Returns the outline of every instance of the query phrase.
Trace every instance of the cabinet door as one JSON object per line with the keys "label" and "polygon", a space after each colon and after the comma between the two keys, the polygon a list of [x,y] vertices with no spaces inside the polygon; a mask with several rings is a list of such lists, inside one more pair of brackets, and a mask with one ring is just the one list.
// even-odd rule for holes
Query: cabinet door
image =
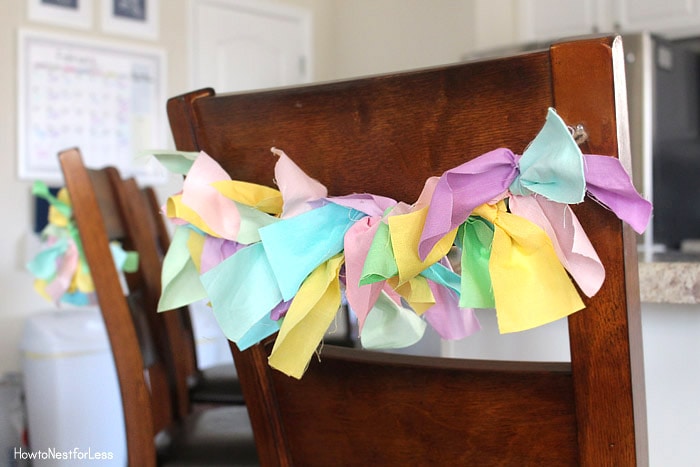
{"label": "cabinet door", "polygon": [[616,0],[615,17],[621,29],[626,32],[648,30],[670,36],[680,36],[692,33],[700,32],[700,0]]}
{"label": "cabinet door", "polygon": [[600,14],[599,0],[521,0],[519,4],[521,8],[520,15],[520,37],[522,41],[543,41],[599,32]]}

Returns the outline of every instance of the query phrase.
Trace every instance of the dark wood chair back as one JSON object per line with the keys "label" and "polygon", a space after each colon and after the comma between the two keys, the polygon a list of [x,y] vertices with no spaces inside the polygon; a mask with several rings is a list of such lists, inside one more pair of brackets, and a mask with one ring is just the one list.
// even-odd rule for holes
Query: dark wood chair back
{"label": "dark wood chair back", "polygon": [[[187,411],[194,404],[226,404],[241,405],[245,404],[233,361],[219,364],[201,369],[198,361],[194,327],[192,321],[189,307],[182,307],[177,310],[170,310],[170,314],[176,316],[167,318],[174,322],[168,329],[168,338],[172,347],[176,350],[176,377],[184,399],[181,404],[181,410]],[[170,236],[157,195],[153,187],[148,186],[141,189],[147,213],[146,223],[150,231],[151,237],[155,238],[159,257],[161,261],[170,244]],[[160,280],[160,270],[148,270],[157,275],[158,284]]]}
{"label": "dark wood chair back", "polygon": [[[147,291],[145,273],[127,274],[128,295],[125,295],[119,274],[113,262],[109,246],[109,241],[119,241],[126,250],[138,250],[136,243],[123,219],[134,218],[136,205],[120,202],[116,190],[122,199],[126,199],[125,189],[117,169],[87,170],[83,165],[79,151],[73,149],[60,153],[60,159],[83,249],[88,262],[112,348],[120,384],[124,412],[129,465],[154,465],[156,457],[153,439],[156,434],[171,424],[175,416],[172,383],[166,361],[164,343],[149,324],[149,309],[155,310],[154,298]],[[140,257],[140,271],[147,266],[148,258]]]}
{"label": "dark wood chair back", "polygon": [[[153,466],[164,460],[182,462],[176,465],[223,465],[213,461],[224,457],[235,463],[239,452],[246,463],[256,457],[249,454],[252,438],[245,432],[249,422],[244,408],[218,413],[211,412],[209,423],[200,412],[192,412],[187,394],[187,362],[177,349],[185,344],[171,337],[180,335],[177,313],[157,313],[157,302],[160,295],[160,278],[161,264],[152,230],[146,221],[148,214],[142,193],[134,179],[123,180],[116,168],[86,169],[78,149],[69,149],[59,154],[61,164],[85,258],[88,264],[109,339],[118,377],[123,407],[129,466]],[[125,287],[115,266],[109,244],[118,241],[125,250],[139,252],[138,270],[124,275]],[[226,426],[226,420],[236,423],[236,426]]]}
{"label": "dark wood chair back", "polygon": [[[569,317],[571,363],[525,363],[410,357],[325,345],[300,381],[290,378],[267,366],[272,339],[241,352],[232,347],[263,465],[547,465],[626,466],[647,464],[646,427],[639,296],[635,234],[604,207],[590,200],[574,207],[606,269],[605,285],[593,298],[585,299],[586,309]],[[618,157],[630,167],[623,49],[620,37],[598,37],[557,43],[547,50],[422,70],[306,86],[221,95],[208,88],[172,98],[168,103],[169,120],[178,150],[208,152],[234,179],[272,185],[270,147],[280,147],[308,174],[326,185],[331,195],[370,192],[409,202],[416,200],[426,179],[500,146],[521,153],[541,127],[546,109],[553,106],[568,124],[584,124],[589,138],[583,152]]]}

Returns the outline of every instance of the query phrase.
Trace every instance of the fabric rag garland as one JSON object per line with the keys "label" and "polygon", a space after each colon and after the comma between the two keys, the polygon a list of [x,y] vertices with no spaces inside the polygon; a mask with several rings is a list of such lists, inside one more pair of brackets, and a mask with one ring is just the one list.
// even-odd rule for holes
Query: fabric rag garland
{"label": "fabric rag garland", "polygon": [[[233,180],[207,153],[160,153],[155,156],[172,171],[186,175],[181,192],[169,198],[164,210],[177,227],[163,265],[163,291],[158,310],[174,309],[206,297],[225,335],[242,350],[279,331],[269,361],[271,367],[300,379],[337,313],[343,292],[359,323],[361,345],[366,348],[399,348],[418,342],[429,323],[444,339],[460,339],[481,329],[473,309],[495,307],[500,333],[522,331],[560,319],[585,307],[572,279],[587,297],[596,294],[606,277],[602,263],[569,205],[582,202],[587,193],[641,233],[649,221],[652,206],[636,192],[627,173],[615,157],[582,154],[568,127],[553,109],[549,109],[544,127],[521,156],[505,148],[491,151],[426,181],[419,199],[413,205],[369,193],[330,197],[322,184],[304,174],[282,150],[271,149],[278,157],[273,175],[279,189]],[[460,274],[456,273],[447,257],[455,245],[461,250]]]}
{"label": "fabric rag garland", "polygon": [[[43,182],[36,181],[31,192],[37,197],[45,200],[49,203],[48,222],[40,234],[41,244],[40,250],[26,266],[34,278],[34,288],[37,293],[47,300],[57,305],[61,303],[79,306],[96,304],[95,290],[87,263],[85,259],[79,234],[72,217],[72,210],[67,190],[62,187],[55,197]],[[138,254],[134,252],[126,252],[118,242],[111,242],[110,248],[114,262],[118,270],[126,272],[136,271],[138,267]]]}

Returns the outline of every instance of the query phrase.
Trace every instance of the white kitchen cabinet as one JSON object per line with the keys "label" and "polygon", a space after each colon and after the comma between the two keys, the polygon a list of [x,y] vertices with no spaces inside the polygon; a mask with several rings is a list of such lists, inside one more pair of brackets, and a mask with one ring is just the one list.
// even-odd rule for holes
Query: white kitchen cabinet
{"label": "white kitchen cabinet", "polygon": [[610,0],[518,0],[520,22],[519,27],[521,41],[547,41],[560,38],[603,32],[612,28]]}
{"label": "white kitchen cabinet", "polygon": [[615,0],[614,21],[623,32],[634,32],[646,30],[671,37],[682,37],[700,33],[700,0]]}
{"label": "white kitchen cabinet", "polygon": [[700,34],[700,0],[516,0],[519,22],[519,38],[520,42],[548,41],[560,38],[595,33],[621,32],[623,33],[649,31],[672,38],[683,37]]}

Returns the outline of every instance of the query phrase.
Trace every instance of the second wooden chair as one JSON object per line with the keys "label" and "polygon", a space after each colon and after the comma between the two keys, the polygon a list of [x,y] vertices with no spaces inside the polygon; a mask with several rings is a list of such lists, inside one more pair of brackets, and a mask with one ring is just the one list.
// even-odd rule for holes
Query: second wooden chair
{"label": "second wooden chair", "polygon": [[[198,404],[245,404],[233,362],[211,366],[206,368],[200,368],[197,358],[195,336],[189,306],[167,312],[176,316],[175,323],[169,330],[168,339],[173,347],[178,349],[176,369],[180,374],[177,378],[186,381],[181,390],[186,393],[190,403]],[[143,187],[142,192],[145,199],[145,207],[148,213],[146,222],[152,237],[157,239],[157,246],[161,259],[167,250],[170,243],[170,235],[161,212],[156,191],[151,187]],[[153,269],[147,272],[160,275],[160,270]],[[160,283],[160,278],[156,277],[153,281]]]}
{"label": "second wooden chair", "polygon": [[[128,221],[146,217],[141,194],[134,180],[122,181],[117,169],[87,170],[78,149],[63,151],[59,156],[85,258],[88,264],[109,338],[117,372],[124,411],[129,466],[182,465],[258,465],[246,407],[223,406],[194,411],[185,411],[182,402],[174,403],[178,398],[176,385],[168,369],[168,363],[176,349],[170,349],[163,328],[173,325],[174,314],[156,314],[155,284],[148,284],[152,277],[143,271],[149,268],[160,269],[158,258],[149,252],[148,243],[154,241],[142,223]],[[125,295],[119,274],[114,264],[109,246],[111,241],[120,241],[126,250],[137,250],[140,255],[139,272],[126,276],[127,290]]]}

